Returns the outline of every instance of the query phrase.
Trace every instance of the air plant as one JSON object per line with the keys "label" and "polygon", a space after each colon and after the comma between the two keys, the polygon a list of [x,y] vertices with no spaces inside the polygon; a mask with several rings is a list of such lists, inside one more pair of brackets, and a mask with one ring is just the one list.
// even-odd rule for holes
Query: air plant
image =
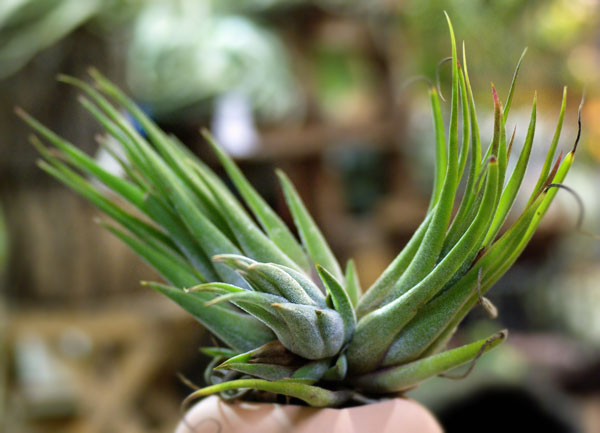
{"label": "air plant", "polygon": [[[288,177],[277,171],[300,241],[250,184],[236,165],[205,130],[204,135],[243,201],[238,200],[219,177],[175,138],[162,131],[123,93],[96,70],[89,71],[95,86],[65,75],[58,79],[84,91],[80,102],[115,140],[100,140],[121,165],[126,176],[121,178],[103,169],[94,160],[21,110],[17,112],[42,138],[31,138],[42,157],[38,166],[86,198],[118,224],[101,223],[160,273],[169,284],[154,282],[143,283],[179,304],[222,342],[223,347],[203,348],[203,352],[213,358],[205,374],[208,385],[193,392],[190,399],[217,393],[229,399],[255,389],[301,399],[313,407],[338,406],[354,398],[405,392],[424,380],[471,362],[506,339],[507,331],[449,350],[444,349],[461,321],[479,303],[493,316],[495,307],[483,296],[513,264],[527,245],[558,190],[551,187],[562,183],[572,164],[576,148],[554,159],[567,104],[565,89],[556,130],[538,180],[523,211],[513,223],[504,224],[521,186],[533,143],[536,120],[536,100],[534,96],[528,132],[512,173],[506,173],[514,136],[508,142],[505,130],[520,64],[519,60],[504,108],[493,88],[494,118],[493,140],[483,151],[464,49],[459,63],[453,28],[448,18],[452,53],[452,73],[449,129],[444,130],[439,93],[433,86],[429,89],[435,130],[436,165],[433,191],[428,213],[408,243],[372,286],[363,293],[352,260],[342,269]],[[128,111],[142,127],[144,138],[120,112]],[[466,177],[463,196],[457,194],[459,182]]]}

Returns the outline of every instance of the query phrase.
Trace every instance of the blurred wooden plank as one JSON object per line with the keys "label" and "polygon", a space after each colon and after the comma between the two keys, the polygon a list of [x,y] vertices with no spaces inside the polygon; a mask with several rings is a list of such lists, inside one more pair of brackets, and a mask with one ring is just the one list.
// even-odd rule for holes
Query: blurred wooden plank
{"label": "blurred wooden plank", "polygon": [[[326,124],[312,124],[304,126],[292,126],[267,129],[260,131],[260,142],[253,154],[240,158],[240,161],[269,161],[296,160],[315,156],[320,157],[325,151],[346,146],[350,143],[355,147],[366,146],[370,148],[384,150],[395,150],[397,124],[394,120],[386,119],[363,124],[359,123],[346,125]],[[204,144],[197,144],[192,148],[197,149],[205,148]]]}
{"label": "blurred wooden plank", "polygon": [[10,233],[11,254],[7,275],[7,293],[11,299],[31,304],[41,303],[82,306],[111,295],[135,292],[147,292],[148,288],[140,288],[139,280],[159,279],[158,275],[152,270],[125,245],[93,221],[102,215],[91,205],[71,191],[57,184],[50,187],[31,188],[17,190],[4,201]]}
{"label": "blurred wooden plank", "polygon": [[[156,379],[167,373],[171,378],[168,382],[176,382],[176,366],[196,351],[190,348],[199,343],[203,330],[188,314],[167,300],[157,295],[130,302],[87,312],[29,310],[12,313],[9,318],[8,343],[10,348],[24,335],[37,335],[44,339],[62,365],[67,367],[77,392],[78,416],[49,423],[24,424],[15,412],[11,422],[21,426],[19,431],[39,432],[48,431],[49,426],[53,426],[53,431],[61,431],[69,433],[100,433],[108,431],[119,433],[142,433],[167,431],[175,425],[180,415],[178,398],[173,394],[165,393],[164,386]],[[92,341],[91,352],[78,357],[69,356],[64,350],[65,338],[74,331]],[[152,415],[156,428],[149,429],[147,423],[148,415],[140,410],[141,400],[154,394],[162,395],[158,399],[164,407]]]}

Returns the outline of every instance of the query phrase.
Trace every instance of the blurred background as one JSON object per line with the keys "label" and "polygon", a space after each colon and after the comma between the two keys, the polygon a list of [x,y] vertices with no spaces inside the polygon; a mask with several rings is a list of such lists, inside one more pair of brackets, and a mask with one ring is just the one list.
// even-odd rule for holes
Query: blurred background
{"label": "blurred background", "polygon": [[[36,151],[27,143],[28,130],[12,113],[17,104],[97,158],[110,162],[93,140],[100,129],[78,104],[76,91],[55,81],[58,72],[84,78],[93,65],[125,89],[165,130],[173,133],[210,164],[217,164],[197,130],[209,126],[269,202],[289,220],[273,171],[276,166],[287,171],[340,259],[355,258],[363,287],[368,287],[399,251],[426,212],[433,173],[433,130],[425,84],[402,85],[415,74],[435,79],[437,62],[451,53],[443,9],[450,13],[459,41],[465,39],[484,144],[491,135],[492,110],[491,81],[506,98],[513,70],[524,47],[528,46],[507,128],[517,125],[515,147],[524,141],[533,92],[538,91],[538,126],[524,191],[533,189],[558,116],[563,84],[570,90],[560,149],[569,150],[575,140],[577,107],[585,87],[582,137],[575,165],[566,182],[585,200],[584,230],[600,234],[600,0],[592,0],[76,0],[2,0],[0,12],[0,430],[8,432],[171,432],[181,415],[179,405],[189,390],[177,377],[177,373],[201,384],[205,362],[197,347],[211,341],[202,328],[170,302],[137,283],[157,277],[123,245],[93,222],[98,211],[36,168]],[[435,378],[408,394],[434,410],[448,432],[527,430],[550,432],[600,432],[600,242],[575,230],[579,210],[573,197],[560,191],[540,230],[515,267],[489,292],[501,315],[493,322],[477,309],[466,319],[456,341],[479,338],[505,326],[512,332],[506,345],[482,358],[471,377],[458,382]],[[449,94],[449,67],[440,68],[441,90]]]}

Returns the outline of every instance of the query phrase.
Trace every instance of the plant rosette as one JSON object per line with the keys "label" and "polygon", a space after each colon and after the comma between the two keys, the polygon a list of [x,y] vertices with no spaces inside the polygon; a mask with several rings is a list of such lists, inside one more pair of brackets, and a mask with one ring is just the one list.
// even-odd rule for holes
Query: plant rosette
{"label": "plant rosette", "polygon": [[[452,85],[448,129],[444,126],[439,92],[430,85],[436,164],[431,201],[422,224],[380,277],[363,293],[357,271],[351,260],[342,268],[287,175],[277,172],[299,239],[251,185],[228,154],[205,132],[205,137],[241,198],[210,168],[176,138],[162,131],[129,97],[96,70],[89,71],[95,85],[64,75],[59,79],[82,90],[81,103],[100,123],[110,138],[99,136],[99,141],[117,160],[125,175],[116,177],[79,149],[18,108],[17,112],[39,135],[30,139],[41,155],[40,167],[97,206],[112,222],[101,223],[159,272],[166,283],[144,283],[175,302],[199,321],[220,341],[220,346],[201,349],[211,360],[204,374],[206,386],[191,393],[185,403],[213,395],[252,400],[267,394],[297,399],[314,408],[229,404],[211,398],[192,409],[185,420],[191,426],[197,414],[200,423],[212,409],[223,427],[256,413],[274,413],[292,424],[302,418],[298,427],[323,419],[323,426],[362,420],[372,410],[383,429],[409,406],[422,415],[425,411],[409,399],[384,400],[402,394],[430,378],[442,375],[460,366],[469,365],[462,377],[470,372],[478,358],[507,339],[506,330],[452,349],[446,347],[461,322],[474,307],[481,306],[494,318],[497,310],[484,295],[510,268],[529,243],[573,163],[581,126],[572,150],[556,156],[566,107],[565,89],[556,128],[536,184],[519,216],[507,221],[525,175],[533,143],[536,121],[536,98],[534,94],[528,130],[519,152],[512,151],[515,134],[508,140],[505,127],[523,55],[519,59],[504,106],[492,85],[494,113],[493,137],[487,149],[482,146],[464,46],[460,62],[450,19]],[[350,409],[343,408],[380,399],[384,401]],[[128,112],[138,123],[141,133],[122,112]],[[431,423],[423,418],[423,429],[424,433]]]}
{"label": "plant rosette", "polygon": [[184,416],[175,433],[312,433],[316,432],[337,433],[442,433],[442,429],[433,415],[424,407],[413,400],[402,398],[395,398],[366,405],[340,409],[330,408],[315,408],[304,406],[270,403],[261,403],[240,401],[228,402],[216,396],[210,396],[195,404]]}

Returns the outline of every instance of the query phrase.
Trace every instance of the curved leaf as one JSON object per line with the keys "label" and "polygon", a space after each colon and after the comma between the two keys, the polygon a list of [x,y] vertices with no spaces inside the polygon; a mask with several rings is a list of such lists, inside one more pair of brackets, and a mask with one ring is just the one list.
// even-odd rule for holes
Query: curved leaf
{"label": "curved leaf", "polygon": [[306,384],[299,380],[291,380],[268,381],[260,379],[239,379],[218,384],[206,387],[196,391],[185,399],[184,405],[195,399],[228,390],[232,390],[248,388],[275,393],[297,398],[304,401],[311,406],[316,407],[336,407],[341,405],[350,399],[353,394],[351,391],[332,391],[319,387]]}
{"label": "curved leaf", "polygon": [[381,370],[352,379],[353,384],[360,389],[371,392],[383,393],[400,392],[412,388],[422,381],[435,376],[462,365],[477,358],[480,354],[488,351],[497,346],[506,339],[508,332],[504,330],[489,338],[485,339],[406,364]]}

